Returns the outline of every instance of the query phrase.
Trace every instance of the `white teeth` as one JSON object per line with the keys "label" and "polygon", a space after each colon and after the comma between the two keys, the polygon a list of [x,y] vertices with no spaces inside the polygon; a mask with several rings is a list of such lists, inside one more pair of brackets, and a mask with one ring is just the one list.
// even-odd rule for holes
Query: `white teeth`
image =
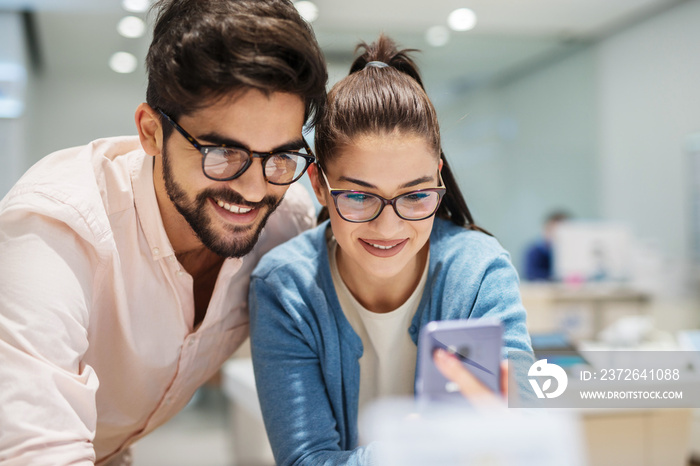
{"label": "white teeth", "polygon": [[240,207],[226,203],[220,200],[217,200],[217,204],[221,207],[233,213],[240,214],[244,214],[249,212],[253,209],[252,208],[248,208]]}
{"label": "white teeth", "polygon": [[389,246],[385,246],[379,245],[372,243],[367,243],[374,247],[380,249],[385,250],[390,249],[396,246],[397,246],[397,244]]}

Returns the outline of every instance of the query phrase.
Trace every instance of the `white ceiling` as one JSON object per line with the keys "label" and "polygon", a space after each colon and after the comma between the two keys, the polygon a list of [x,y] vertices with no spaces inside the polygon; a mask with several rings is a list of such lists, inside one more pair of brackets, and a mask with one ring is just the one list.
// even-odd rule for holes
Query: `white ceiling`
{"label": "white ceiling", "polygon": [[319,10],[318,26],[331,27],[343,30],[353,30],[359,28],[381,28],[388,27],[407,30],[424,29],[433,25],[446,23],[447,14],[458,7],[468,7],[477,13],[478,25],[470,34],[525,35],[546,36],[573,35],[584,35],[592,33],[647,10],[666,4],[672,4],[674,0],[440,0],[421,1],[390,0],[316,0]]}
{"label": "white ceiling", "polygon": [[[447,88],[460,91],[515,74],[616,30],[680,3],[697,0],[360,0],[314,0],[319,9],[319,18],[313,23],[319,42],[326,52],[332,77],[338,77],[346,72],[354,47],[359,40],[371,41],[381,32],[387,33],[404,46],[423,50],[418,56],[427,85],[432,88]],[[110,55],[119,50],[131,51],[143,62],[149,39],[124,39],[116,33],[116,22],[127,13],[121,10],[121,0],[0,0],[0,10],[29,9],[37,11],[37,26],[43,58],[47,69],[68,73],[80,72],[95,76],[109,72],[106,63]],[[474,10],[479,18],[476,28],[468,32],[452,32],[448,45],[438,48],[429,46],[423,37],[428,27],[446,24],[447,16],[453,9],[466,6]]]}
{"label": "white ceiling", "polygon": [[[319,9],[318,26],[348,31],[379,28],[398,28],[406,30],[423,29],[436,24],[444,24],[448,13],[459,7],[468,7],[475,11],[479,19],[475,34],[493,34],[550,36],[565,35],[585,35],[593,33],[637,15],[662,6],[680,2],[676,0],[429,0],[314,0]],[[79,11],[112,13],[121,11],[119,0],[0,0],[0,10],[26,9],[73,12]]]}

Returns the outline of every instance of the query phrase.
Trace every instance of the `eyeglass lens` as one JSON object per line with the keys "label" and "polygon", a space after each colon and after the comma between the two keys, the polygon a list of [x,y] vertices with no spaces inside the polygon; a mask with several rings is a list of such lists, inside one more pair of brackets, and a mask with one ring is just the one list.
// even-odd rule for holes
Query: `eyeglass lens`
{"label": "eyeglass lens", "polygon": [[[249,160],[249,155],[245,150],[234,148],[205,148],[205,158],[203,164],[206,175],[214,179],[226,179],[240,174],[244,171]],[[288,184],[296,180],[303,175],[307,162],[305,158],[292,152],[281,152],[265,157],[264,162],[264,174],[271,183]]]}
{"label": "eyeglass lens", "polygon": [[[347,192],[338,195],[336,204],[339,212],[344,219],[351,221],[366,221],[375,218],[378,214],[383,204],[381,199],[368,193]],[[426,218],[432,215],[437,208],[440,198],[439,193],[432,191],[415,192],[408,193],[397,198],[395,202],[396,210],[400,217],[411,220],[418,220]]]}

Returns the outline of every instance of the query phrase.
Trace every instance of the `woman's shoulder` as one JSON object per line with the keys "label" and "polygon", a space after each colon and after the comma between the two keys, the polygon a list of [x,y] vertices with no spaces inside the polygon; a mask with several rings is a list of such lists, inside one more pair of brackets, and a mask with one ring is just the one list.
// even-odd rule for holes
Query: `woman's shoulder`
{"label": "woman's shoulder", "polygon": [[323,261],[327,261],[325,234],[327,223],[325,222],[320,225],[304,232],[273,248],[262,257],[253,272],[253,277],[264,278],[272,274],[279,273],[283,270],[287,274],[297,269],[306,273],[311,273],[318,268]]}
{"label": "woman's shoulder", "polygon": [[479,261],[491,262],[498,257],[504,255],[509,258],[509,254],[494,237],[480,231],[471,230],[457,225],[448,220],[436,218],[431,238],[431,254],[441,258],[466,258],[472,263]]}

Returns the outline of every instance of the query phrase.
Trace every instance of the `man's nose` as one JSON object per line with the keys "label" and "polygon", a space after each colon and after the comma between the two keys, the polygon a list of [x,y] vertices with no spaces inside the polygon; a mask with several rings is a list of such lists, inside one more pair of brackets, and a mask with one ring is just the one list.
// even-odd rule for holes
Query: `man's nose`
{"label": "man's nose", "polygon": [[241,176],[233,180],[228,181],[231,187],[245,198],[249,203],[256,203],[262,201],[267,194],[269,183],[265,180],[263,172],[262,163],[260,159],[256,158]]}

